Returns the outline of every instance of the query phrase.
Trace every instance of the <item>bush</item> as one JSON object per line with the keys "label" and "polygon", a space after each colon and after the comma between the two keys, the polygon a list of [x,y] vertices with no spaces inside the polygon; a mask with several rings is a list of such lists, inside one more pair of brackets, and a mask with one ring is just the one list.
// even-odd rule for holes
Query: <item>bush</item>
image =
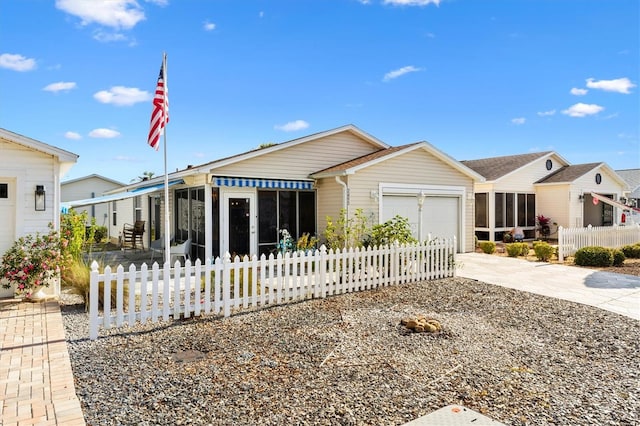
{"label": "bush", "polygon": [[626,258],[640,258],[640,243],[635,243],[637,244],[627,245],[625,246],[621,249]]}
{"label": "bush", "polygon": [[618,249],[612,249],[613,261],[613,266],[614,266],[618,267],[623,265],[626,258],[622,250]]}
{"label": "bush", "polygon": [[512,243],[510,244],[506,244],[505,246],[508,256],[513,257],[521,256],[525,256],[528,255],[529,251],[529,247],[527,243]]}
{"label": "bush", "polygon": [[580,249],[575,253],[574,262],[576,265],[583,266],[592,266],[605,267],[612,266],[614,262],[614,256],[613,251],[607,248],[596,246],[588,246]]}
{"label": "bush", "polygon": [[378,247],[395,243],[403,244],[414,243],[417,241],[413,238],[408,218],[397,215],[395,217],[382,224],[374,225],[370,233],[370,238],[368,242],[370,245]]}
{"label": "bush", "polygon": [[96,243],[100,243],[106,239],[107,235],[107,227],[105,226],[96,226],[95,230],[94,239]]}
{"label": "bush", "polygon": [[478,244],[484,254],[491,254],[495,253],[496,247],[496,246],[495,242],[491,241],[482,241]]}
{"label": "bush", "polygon": [[555,253],[554,247],[545,242],[536,241],[533,246],[535,254],[538,260],[548,262]]}

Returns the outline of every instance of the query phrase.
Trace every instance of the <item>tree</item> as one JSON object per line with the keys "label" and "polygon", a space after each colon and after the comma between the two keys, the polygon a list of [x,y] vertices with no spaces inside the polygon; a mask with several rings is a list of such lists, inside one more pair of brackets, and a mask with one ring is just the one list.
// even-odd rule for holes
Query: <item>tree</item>
{"label": "tree", "polygon": [[[154,172],[149,171],[145,171],[141,174],[143,175],[137,177],[137,181],[143,181],[151,179],[155,174]],[[135,182],[136,180],[136,179],[132,179],[131,182]]]}

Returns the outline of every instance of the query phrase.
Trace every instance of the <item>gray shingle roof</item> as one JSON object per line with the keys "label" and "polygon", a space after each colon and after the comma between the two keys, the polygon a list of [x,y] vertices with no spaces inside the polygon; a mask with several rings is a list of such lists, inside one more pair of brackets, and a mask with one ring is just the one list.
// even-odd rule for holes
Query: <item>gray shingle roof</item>
{"label": "gray shingle roof", "polygon": [[616,173],[626,181],[629,186],[631,191],[630,196],[632,198],[640,198],[640,169],[628,169],[624,170],[616,170]]}
{"label": "gray shingle roof", "polygon": [[534,183],[561,183],[572,182],[590,171],[603,164],[604,163],[591,163],[574,165],[566,166],[557,170],[557,171],[541,179]]}
{"label": "gray shingle roof", "polygon": [[465,165],[481,175],[488,181],[494,181],[532,162],[553,152],[552,151],[504,156],[461,161]]}

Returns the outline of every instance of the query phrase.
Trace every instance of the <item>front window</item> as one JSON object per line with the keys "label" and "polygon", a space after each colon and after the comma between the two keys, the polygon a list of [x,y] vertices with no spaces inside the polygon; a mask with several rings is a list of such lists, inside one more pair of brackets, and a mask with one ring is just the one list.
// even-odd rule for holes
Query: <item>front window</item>
{"label": "front window", "polygon": [[489,226],[488,213],[488,193],[475,193],[475,226],[485,228]]}
{"label": "front window", "polygon": [[315,191],[258,190],[258,216],[259,254],[266,254],[275,253],[278,243],[281,237],[280,232],[285,228],[296,241],[303,233],[308,233],[313,236],[316,232],[315,197]]}

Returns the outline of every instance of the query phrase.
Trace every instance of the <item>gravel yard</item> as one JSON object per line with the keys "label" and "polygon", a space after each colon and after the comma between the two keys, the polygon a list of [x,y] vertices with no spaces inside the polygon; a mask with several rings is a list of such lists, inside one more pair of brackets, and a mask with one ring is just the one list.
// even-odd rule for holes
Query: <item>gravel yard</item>
{"label": "gravel yard", "polygon": [[[596,308],[460,278],[451,278],[331,297],[220,318],[191,319],[136,327],[120,335],[103,333],[97,341],[88,341],[88,318],[83,305],[63,304],[63,318],[78,396],[88,425],[117,424],[308,425],[399,425],[450,404],[460,404],[508,425],[634,425],[640,423],[640,322]],[[420,313],[439,320],[443,327],[441,334],[409,333],[399,324],[402,318]]]}

